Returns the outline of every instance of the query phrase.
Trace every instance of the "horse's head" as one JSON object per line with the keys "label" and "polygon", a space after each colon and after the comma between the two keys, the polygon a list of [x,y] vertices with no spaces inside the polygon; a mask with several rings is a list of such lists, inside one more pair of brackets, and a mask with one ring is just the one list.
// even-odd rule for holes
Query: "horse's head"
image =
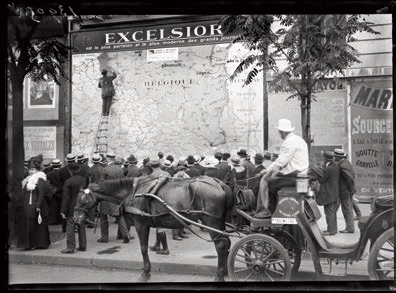
{"label": "horse's head", "polygon": [[85,218],[86,211],[90,209],[101,201],[107,201],[116,204],[120,204],[131,191],[133,181],[129,178],[125,178],[123,179],[116,179],[104,180],[97,183],[90,183],[88,189],[81,189],[78,195],[76,203],[74,210],[73,219],[76,223],[81,223]]}
{"label": "horse's head", "polygon": [[74,207],[73,219],[76,224],[81,224],[85,219],[86,214],[87,210],[91,209],[95,204],[96,206],[96,200],[92,194],[91,193],[89,189],[80,189],[80,191],[77,197],[75,208]]}

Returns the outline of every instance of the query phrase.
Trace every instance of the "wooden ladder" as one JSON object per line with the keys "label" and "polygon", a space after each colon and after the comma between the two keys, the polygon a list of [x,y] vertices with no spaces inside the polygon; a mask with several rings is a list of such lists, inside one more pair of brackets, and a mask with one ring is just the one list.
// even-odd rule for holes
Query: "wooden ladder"
{"label": "wooden ladder", "polygon": [[101,116],[98,128],[96,135],[95,144],[95,153],[106,154],[108,150],[108,124],[109,116],[107,116],[101,115]]}

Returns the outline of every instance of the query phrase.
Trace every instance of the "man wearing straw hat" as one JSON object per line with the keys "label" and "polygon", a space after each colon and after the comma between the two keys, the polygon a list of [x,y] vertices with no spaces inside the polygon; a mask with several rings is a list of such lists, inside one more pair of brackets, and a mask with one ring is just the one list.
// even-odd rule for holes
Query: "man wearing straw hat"
{"label": "man wearing straw hat", "polygon": [[355,190],[354,177],[355,177],[353,167],[351,163],[347,158],[347,154],[345,154],[343,149],[338,149],[338,148],[334,150],[334,159],[335,163],[339,166],[340,170],[339,183],[339,192],[340,198],[336,211],[341,206],[342,213],[345,221],[345,228],[339,232],[344,233],[354,233],[355,229],[354,225],[353,210],[353,194],[357,191]]}
{"label": "man wearing straw hat", "polygon": [[257,208],[254,217],[259,218],[265,218],[270,217],[272,213],[270,209],[276,202],[277,196],[277,192],[283,187],[292,187],[296,185],[297,173],[305,173],[308,171],[309,163],[308,147],[305,141],[299,136],[294,133],[295,128],[291,126],[291,122],[287,119],[280,119],[277,129],[279,130],[279,135],[283,141],[280,147],[279,157],[275,161],[271,163],[269,167],[259,173],[264,176],[260,179],[259,195],[257,201]]}

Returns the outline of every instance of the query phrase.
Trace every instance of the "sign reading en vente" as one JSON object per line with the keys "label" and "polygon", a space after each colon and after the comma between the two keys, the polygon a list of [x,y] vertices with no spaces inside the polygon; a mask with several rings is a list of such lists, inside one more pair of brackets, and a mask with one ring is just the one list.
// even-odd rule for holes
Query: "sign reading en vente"
{"label": "sign reading en vente", "polygon": [[220,24],[212,20],[212,21],[176,24],[151,27],[150,26],[112,29],[99,31],[79,32],[72,34],[73,54],[109,51],[136,50],[144,50],[156,48],[173,47],[180,47],[198,45],[214,44],[219,43],[227,43],[235,39],[236,35],[231,35],[223,36]]}

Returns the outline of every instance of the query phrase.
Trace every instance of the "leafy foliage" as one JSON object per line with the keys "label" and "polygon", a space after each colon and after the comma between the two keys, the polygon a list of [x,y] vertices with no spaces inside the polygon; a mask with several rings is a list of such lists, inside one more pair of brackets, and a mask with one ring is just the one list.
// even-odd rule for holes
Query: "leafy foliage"
{"label": "leafy foliage", "polygon": [[[371,33],[380,34],[371,28],[372,23],[366,21],[359,15],[280,15],[273,16],[264,15],[228,15],[222,17],[220,21],[225,34],[237,31],[242,31],[233,42],[242,42],[245,48],[258,53],[244,58],[237,67],[231,77],[233,78],[250,68],[245,84],[250,84],[257,73],[268,68],[272,69],[279,76],[274,79],[273,83],[281,83],[282,88],[286,86],[293,89],[299,88],[303,94],[302,84],[292,81],[296,79],[300,79],[303,75],[310,74],[313,82],[308,87],[312,90],[317,79],[333,74],[343,74],[343,70],[356,63],[360,63],[357,51],[349,44],[357,40],[352,36],[357,32],[365,31]],[[288,66],[280,72],[275,60],[280,57],[286,58]],[[279,21],[281,27],[274,33],[272,26],[275,20]],[[267,48],[271,50],[267,56]]]}
{"label": "leafy foliage", "polygon": [[[357,40],[353,37],[355,33],[364,31],[375,34],[380,34],[373,30],[370,23],[359,15],[322,15],[227,15],[222,17],[220,21],[225,34],[233,32],[241,32],[233,42],[242,42],[244,47],[256,53],[243,58],[232,74],[231,79],[248,70],[244,85],[248,85],[257,77],[259,72],[271,69],[276,74],[268,86],[277,90],[285,90],[291,94],[287,99],[298,98],[301,102],[301,121],[304,139],[310,144],[310,105],[315,89],[316,82],[320,79],[334,75],[343,74],[345,69],[356,63],[360,63],[357,50],[350,44]],[[276,62],[278,58],[286,59],[286,67],[279,69]],[[273,31],[275,20],[279,23],[279,30]]]}
{"label": "leafy foliage", "polygon": [[[39,15],[35,15],[32,9],[21,6],[8,5],[9,14],[7,20],[7,76],[12,99],[12,172],[12,176],[16,183],[22,179],[24,174],[23,165],[24,158],[23,97],[23,82],[26,77],[30,77],[34,82],[52,80],[59,85],[62,77],[67,78],[65,71],[63,66],[68,56],[69,49],[65,38],[66,34],[64,31],[67,18],[63,17],[61,23],[58,23],[59,27],[48,25],[52,20],[50,16]],[[19,183],[14,186],[20,186]]]}
{"label": "leafy foliage", "polygon": [[34,45],[30,48],[30,53],[32,57],[35,56],[35,58],[31,58],[32,62],[31,64],[31,68],[27,74],[28,77],[32,78],[33,81],[37,81],[46,80],[50,75],[56,83],[60,86],[60,76],[66,77],[66,73],[63,64],[67,61],[68,47],[54,38],[51,37],[42,39],[38,42],[33,42]]}
{"label": "leafy foliage", "polygon": [[66,38],[57,38],[40,31],[39,23],[47,16],[35,17],[33,21],[33,18],[25,13],[19,12],[22,16],[8,16],[8,41],[7,45],[8,59],[8,67],[12,76],[13,71],[17,71],[23,77],[27,76],[31,78],[35,81],[47,80],[49,78],[60,84],[60,77],[67,78],[63,65],[67,59],[69,47],[66,44]]}

